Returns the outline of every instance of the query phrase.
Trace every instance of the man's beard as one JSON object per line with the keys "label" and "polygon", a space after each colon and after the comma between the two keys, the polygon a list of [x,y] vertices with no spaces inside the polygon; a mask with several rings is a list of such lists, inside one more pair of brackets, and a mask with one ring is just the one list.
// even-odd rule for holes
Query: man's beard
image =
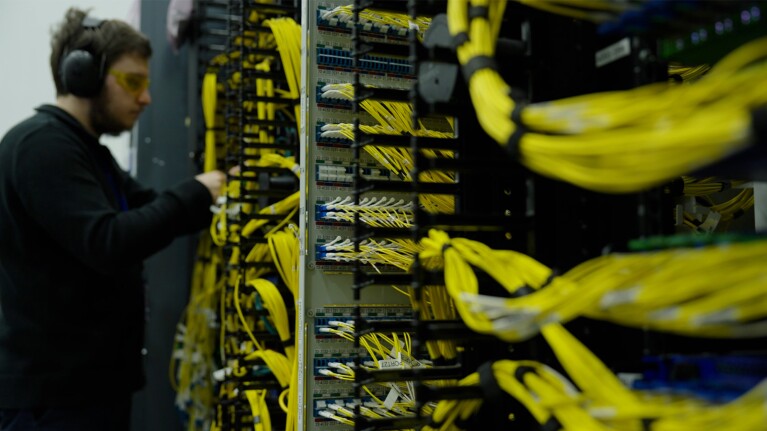
{"label": "man's beard", "polygon": [[91,106],[90,115],[90,122],[95,132],[100,135],[103,134],[114,136],[118,136],[125,131],[129,130],[114,117],[109,110],[107,100],[103,91],[102,93],[95,98]]}

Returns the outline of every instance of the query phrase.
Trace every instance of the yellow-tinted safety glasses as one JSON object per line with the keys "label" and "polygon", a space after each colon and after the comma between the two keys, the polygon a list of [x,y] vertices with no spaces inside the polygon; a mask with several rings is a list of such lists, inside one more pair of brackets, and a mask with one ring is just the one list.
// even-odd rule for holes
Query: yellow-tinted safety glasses
{"label": "yellow-tinted safety glasses", "polygon": [[131,73],[127,73],[112,69],[110,69],[109,74],[115,77],[118,84],[129,93],[138,98],[148,87],[150,82],[148,77],[139,74]]}

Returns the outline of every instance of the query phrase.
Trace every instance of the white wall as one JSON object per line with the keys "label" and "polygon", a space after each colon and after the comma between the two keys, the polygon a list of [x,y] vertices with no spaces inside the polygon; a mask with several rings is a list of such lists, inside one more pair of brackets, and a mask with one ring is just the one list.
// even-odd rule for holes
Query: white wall
{"label": "white wall", "polygon": [[[132,0],[0,0],[0,58],[4,59],[0,65],[0,136],[4,135],[15,124],[33,114],[34,108],[42,104],[55,102],[55,89],[49,65],[51,29],[63,20],[64,14],[69,7],[77,7],[84,10],[91,9],[90,16],[106,19],[121,19],[137,25],[133,12],[137,4]],[[101,141],[109,147],[122,167],[127,170],[130,168],[130,145],[129,132],[117,137],[102,137]]]}

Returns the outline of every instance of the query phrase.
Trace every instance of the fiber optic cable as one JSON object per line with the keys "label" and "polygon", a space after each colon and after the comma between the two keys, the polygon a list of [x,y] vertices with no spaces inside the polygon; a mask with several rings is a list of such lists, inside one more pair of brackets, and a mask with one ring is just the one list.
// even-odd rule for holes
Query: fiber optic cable
{"label": "fiber optic cable", "polygon": [[[767,90],[758,85],[767,65],[762,61],[767,54],[767,39],[760,39],[743,45],[711,68],[709,72],[694,83],[682,86],[665,83],[653,84],[632,90],[594,94],[542,103],[526,105],[509,97],[510,89],[489,61],[469,76],[469,90],[480,122],[485,131],[528,167],[539,173],[597,191],[612,193],[622,193],[643,190],[718,160],[749,145],[751,110],[767,103]],[[454,37],[462,36],[464,41],[457,49],[459,60],[464,67],[472,60],[494,58],[495,30],[502,20],[505,2],[450,0],[448,4],[448,21],[450,32]],[[490,8],[487,17],[477,16],[470,20],[467,13],[467,5]]]}
{"label": "fiber optic cable", "polygon": [[[692,398],[674,400],[662,395],[658,396],[650,392],[632,391],[624,387],[610,371],[559,325],[551,325],[546,328],[556,329],[558,333],[550,332],[547,337],[574,383],[548,366],[532,361],[501,360],[493,363],[489,369],[499,389],[520,402],[541,425],[556,424],[561,430],[634,430],[649,429],[686,431],[705,430],[767,429],[764,410],[761,406],[765,399],[767,380],[736,400],[722,405],[708,405]],[[432,418],[438,429],[453,429],[458,410],[465,413],[463,420],[476,413],[478,400],[465,401],[441,401],[434,410]],[[478,386],[481,382],[479,373],[474,373],[462,380],[461,385]]]}
{"label": "fiber optic cable", "polygon": [[208,72],[204,75],[202,87],[202,98],[203,112],[206,130],[205,135],[205,146],[204,171],[207,172],[217,169],[217,157],[216,142],[215,121],[216,102],[217,92],[217,77],[215,73]]}
{"label": "fiber optic cable", "polygon": [[[422,16],[417,17],[413,19],[407,14],[381,10],[371,9],[365,9],[358,12],[358,23],[365,28],[378,28],[382,31],[391,28],[402,35],[411,29],[416,29],[419,40],[423,40],[423,34],[428,28],[431,22],[431,18]],[[335,19],[344,24],[350,24],[354,18],[353,15],[353,5],[344,5],[320,11],[320,17],[325,20],[331,20]]]}
{"label": "fiber optic cable", "polygon": [[294,100],[294,116],[296,123],[296,127],[300,128],[300,106],[297,102],[299,97],[300,87],[301,27],[291,18],[284,17],[265,20],[262,25],[271,28],[274,36],[288,83],[289,91],[286,98]]}
{"label": "fiber optic cable", "polygon": [[[467,325],[478,332],[494,334],[507,342],[525,339],[554,322],[566,322],[577,316],[585,316],[628,325],[695,336],[716,337],[757,337],[767,335],[767,325],[758,320],[767,316],[762,278],[766,275],[761,262],[767,253],[767,241],[759,241],[709,246],[692,249],[673,249],[650,252],[606,255],[585,262],[556,278],[550,269],[520,253],[504,250],[493,250],[479,243],[461,238],[450,238],[442,232],[433,230],[421,242],[420,258],[425,261],[438,259],[443,261],[447,290],[454,301],[457,310]],[[478,294],[477,278],[469,264],[487,273],[513,294],[526,285],[534,291],[520,297],[502,298]]]}

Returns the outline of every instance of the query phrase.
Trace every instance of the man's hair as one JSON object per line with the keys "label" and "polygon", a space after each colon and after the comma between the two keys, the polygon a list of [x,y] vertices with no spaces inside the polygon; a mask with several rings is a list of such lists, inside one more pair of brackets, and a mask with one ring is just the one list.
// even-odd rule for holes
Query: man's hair
{"label": "man's hair", "polygon": [[64,21],[52,32],[50,64],[56,89],[56,95],[60,96],[68,94],[63,85],[59,73],[61,60],[63,56],[72,51],[79,49],[83,49],[90,52],[98,59],[104,58],[105,72],[117,59],[126,54],[132,54],[147,59],[151,57],[152,52],[149,40],[141,33],[137,31],[128,24],[118,20],[105,20],[98,28],[90,29],[85,28],[82,24],[88,12],[71,7],[66,13]]}

